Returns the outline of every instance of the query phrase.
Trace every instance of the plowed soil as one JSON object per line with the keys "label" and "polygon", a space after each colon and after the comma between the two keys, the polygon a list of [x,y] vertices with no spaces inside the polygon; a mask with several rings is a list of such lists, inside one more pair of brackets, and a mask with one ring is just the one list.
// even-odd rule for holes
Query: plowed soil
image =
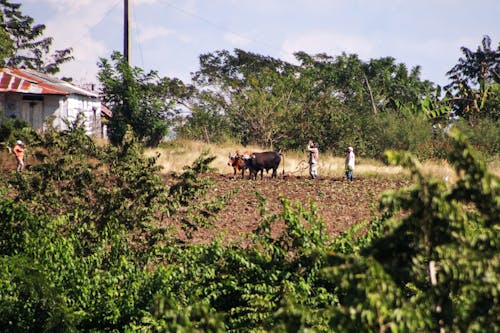
{"label": "plowed soil", "polygon": [[[206,243],[221,235],[226,243],[240,242],[245,243],[245,237],[255,230],[263,219],[259,209],[260,196],[265,198],[265,211],[264,216],[281,212],[282,207],[280,198],[284,197],[293,203],[297,202],[307,209],[312,201],[315,204],[319,215],[325,223],[326,231],[329,235],[334,236],[361,221],[371,221],[374,216],[379,216],[378,206],[379,198],[384,191],[404,187],[410,184],[407,179],[395,178],[358,177],[351,183],[344,178],[320,177],[314,180],[304,177],[280,177],[272,179],[264,174],[264,180],[233,179],[231,174],[210,174],[205,176],[210,178],[214,184],[206,196],[199,200],[200,204],[226,197],[227,201],[223,208],[217,212],[204,212],[208,225],[199,227],[188,234],[181,235],[187,242]],[[196,204],[186,209],[193,212]],[[279,233],[279,225],[274,233]]]}

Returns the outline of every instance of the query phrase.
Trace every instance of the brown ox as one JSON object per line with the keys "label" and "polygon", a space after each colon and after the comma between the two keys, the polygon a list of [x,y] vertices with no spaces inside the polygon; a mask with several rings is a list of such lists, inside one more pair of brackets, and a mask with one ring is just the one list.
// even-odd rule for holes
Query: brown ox
{"label": "brown ox", "polygon": [[241,175],[242,179],[244,178],[244,174],[247,167],[243,159],[243,157],[247,157],[251,155],[253,153],[250,151],[245,151],[242,153],[238,150],[234,153],[229,153],[228,165],[233,167],[234,172],[232,177],[236,178],[237,171],[241,171]]}

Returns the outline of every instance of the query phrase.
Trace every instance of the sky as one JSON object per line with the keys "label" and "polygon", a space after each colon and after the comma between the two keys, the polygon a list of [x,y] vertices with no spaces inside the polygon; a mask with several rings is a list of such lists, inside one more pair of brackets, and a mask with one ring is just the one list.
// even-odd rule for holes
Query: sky
{"label": "sky", "polygon": [[[238,49],[295,63],[294,53],[300,51],[313,55],[323,53],[334,57],[343,53],[356,54],[364,61],[389,56],[411,68],[421,66],[421,79],[444,85],[449,83],[445,73],[454,66],[463,55],[460,48],[464,46],[475,51],[480,46],[484,35],[491,36],[493,49],[500,43],[500,1],[496,0],[242,0],[129,0],[130,16],[130,45],[131,64],[147,71],[155,70],[163,77],[178,78],[190,84],[191,74],[199,69],[199,55],[222,50],[232,51]],[[75,83],[97,83],[98,62],[103,58],[109,59],[113,51],[123,52],[124,0],[11,0],[21,4],[22,13],[34,18],[36,24],[46,24],[45,35],[55,38],[51,51],[72,47],[75,60],[61,66],[59,77],[72,77]]]}

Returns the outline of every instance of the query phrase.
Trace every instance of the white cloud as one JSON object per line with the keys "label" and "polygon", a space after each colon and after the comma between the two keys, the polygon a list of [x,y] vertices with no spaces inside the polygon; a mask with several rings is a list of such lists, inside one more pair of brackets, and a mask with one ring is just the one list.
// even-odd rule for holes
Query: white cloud
{"label": "white cloud", "polygon": [[97,1],[91,0],[80,0],[76,1],[72,0],[47,0],[46,2],[51,6],[59,13],[63,13],[70,16],[77,14],[80,14],[80,16],[84,16],[86,14],[97,15],[104,12],[108,8],[116,6],[122,6],[124,0],[101,0]]}
{"label": "white cloud", "polygon": [[132,0],[128,3],[133,3],[134,6],[138,6],[146,4],[146,5],[155,4],[159,2],[159,0]]}
{"label": "white cloud", "polygon": [[137,28],[138,32],[138,40],[139,42],[143,42],[156,39],[162,37],[172,35],[176,32],[175,31],[161,26],[148,26],[148,27],[141,25],[140,24]]}
{"label": "white cloud", "polygon": [[249,45],[251,41],[250,40],[250,39],[244,36],[229,32],[231,33],[225,33],[224,36],[224,40],[225,40],[235,46],[240,47],[245,47]]}
{"label": "white cloud", "polygon": [[325,53],[333,56],[338,55],[343,52],[356,54],[361,58],[367,58],[371,56],[373,49],[373,43],[368,39],[362,37],[339,34],[334,32],[316,31],[287,38],[282,45],[282,50],[285,60],[290,61],[294,61],[293,53],[301,51],[311,54]]}
{"label": "white cloud", "polygon": [[61,66],[61,71],[57,76],[67,76],[72,77],[76,81],[96,81],[96,75],[98,70],[97,65],[99,58],[109,56],[112,50],[106,45],[104,41],[92,36],[95,27],[105,20],[109,19],[109,14],[114,10],[122,10],[122,0],[102,0],[98,2],[90,0],[81,0],[77,1],[67,0],[49,0],[47,5],[53,8],[53,16],[45,23],[46,27],[45,35],[53,37],[54,40],[51,51],[63,49],[70,47],[74,50],[72,53],[74,60]]}

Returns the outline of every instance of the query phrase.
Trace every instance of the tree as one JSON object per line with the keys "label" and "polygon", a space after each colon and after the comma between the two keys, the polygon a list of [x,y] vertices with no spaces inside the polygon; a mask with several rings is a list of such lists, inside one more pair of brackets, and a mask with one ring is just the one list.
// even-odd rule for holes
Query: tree
{"label": "tree", "polygon": [[340,305],[332,309],[332,323],[337,331],[353,332],[366,331],[424,331],[466,332],[498,331],[498,315],[500,308],[497,295],[500,291],[500,285],[498,280],[500,240],[499,216],[500,210],[500,194],[499,179],[487,171],[485,163],[478,158],[475,151],[459,131],[450,130],[454,148],[449,157],[450,162],[454,165],[459,180],[453,184],[446,184],[443,180],[427,177],[419,162],[406,152],[387,151],[389,162],[410,168],[415,184],[409,188],[385,193],[379,205],[389,218],[378,232],[381,237],[376,239],[357,254],[344,256],[333,254],[329,258],[331,266],[324,274],[331,278],[330,284],[336,287],[340,300]]}
{"label": "tree", "polygon": [[270,147],[278,140],[282,140],[285,136],[283,128],[286,119],[285,114],[292,89],[286,84],[289,73],[293,71],[294,67],[286,62],[272,58],[251,53],[236,49],[233,54],[224,50],[200,56],[201,69],[194,75],[194,80],[202,93],[205,101],[210,101],[211,108],[227,115],[232,137],[237,138],[242,144],[255,143]]}
{"label": "tree", "polygon": [[485,107],[490,98],[498,99],[498,96],[490,96],[491,87],[500,84],[500,42],[495,50],[491,45],[491,39],[488,35],[484,36],[481,44],[475,52],[465,47],[460,47],[465,57],[459,58],[458,63],[446,73],[452,82],[444,88],[447,89],[455,110],[460,115],[470,117],[471,111],[487,113],[498,119],[498,108],[490,109]]}
{"label": "tree", "polygon": [[142,142],[149,146],[156,146],[168,132],[169,124],[169,116],[171,116],[173,102],[169,93],[169,79],[159,77],[157,72],[153,71],[146,73],[138,67],[131,67],[119,52],[114,52],[111,57],[112,64],[106,59],[101,58],[98,76],[103,86],[102,90],[104,103],[109,106],[113,112],[113,116],[109,124],[108,133],[110,140],[113,144],[121,144],[129,127],[131,128],[135,136]]}
{"label": "tree", "polygon": [[[334,57],[324,54],[309,55],[304,52],[297,52],[295,56],[299,64],[295,65],[276,59],[235,49],[234,53],[224,50],[200,56],[200,70],[192,77],[196,87],[211,101],[202,107],[208,107],[227,117],[231,137],[236,138],[243,144],[253,143],[287,149],[296,149],[304,146],[311,139],[321,144],[322,148],[336,152],[343,151],[347,145],[356,145],[361,153],[375,157],[389,147],[377,145],[373,140],[380,137],[385,128],[374,127],[373,119],[381,115],[385,120],[398,119],[382,114],[392,112],[404,118],[410,113],[419,114],[419,102],[423,97],[432,95],[434,88],[431,82],[421,80],[419,66],[411,69],[389,57],[364,62],[354,54],[342,54]],[[426,120],[411,114],[411,120],[417,119]],[[203,117],[199,119],[217,119]],[[397,140],[386,140],[393,143]]]}
{"label": "tree", "polygon": [[9,58],[13,53],[14,51],[14,45],[11,39],[10,38],[9,34],[1,25],[0,28],[0,66],[3,67],[5,66],[5,59]]}
{"label": "tree", "polygon": [[52,74],[59,72],[60,65],[74,59],[71,55],[72,49],[70,48],[55,51],[55,53],[50,54],[50,48],[53,41],[53,37],[42,37],[46,27],[42,24],[33,25],[34,19],[28,16],[22,14],[20,10],[21,4],[15,3],[11,3],[7,0],[0,0],[0,37],[8,37],[12,44],[12,49],[7,41],[0,43],[1,48],[0,52],[1,60],[4,66],[15,67],[19,67],[23,66],[29,68],[34,69],[43,73]]}

